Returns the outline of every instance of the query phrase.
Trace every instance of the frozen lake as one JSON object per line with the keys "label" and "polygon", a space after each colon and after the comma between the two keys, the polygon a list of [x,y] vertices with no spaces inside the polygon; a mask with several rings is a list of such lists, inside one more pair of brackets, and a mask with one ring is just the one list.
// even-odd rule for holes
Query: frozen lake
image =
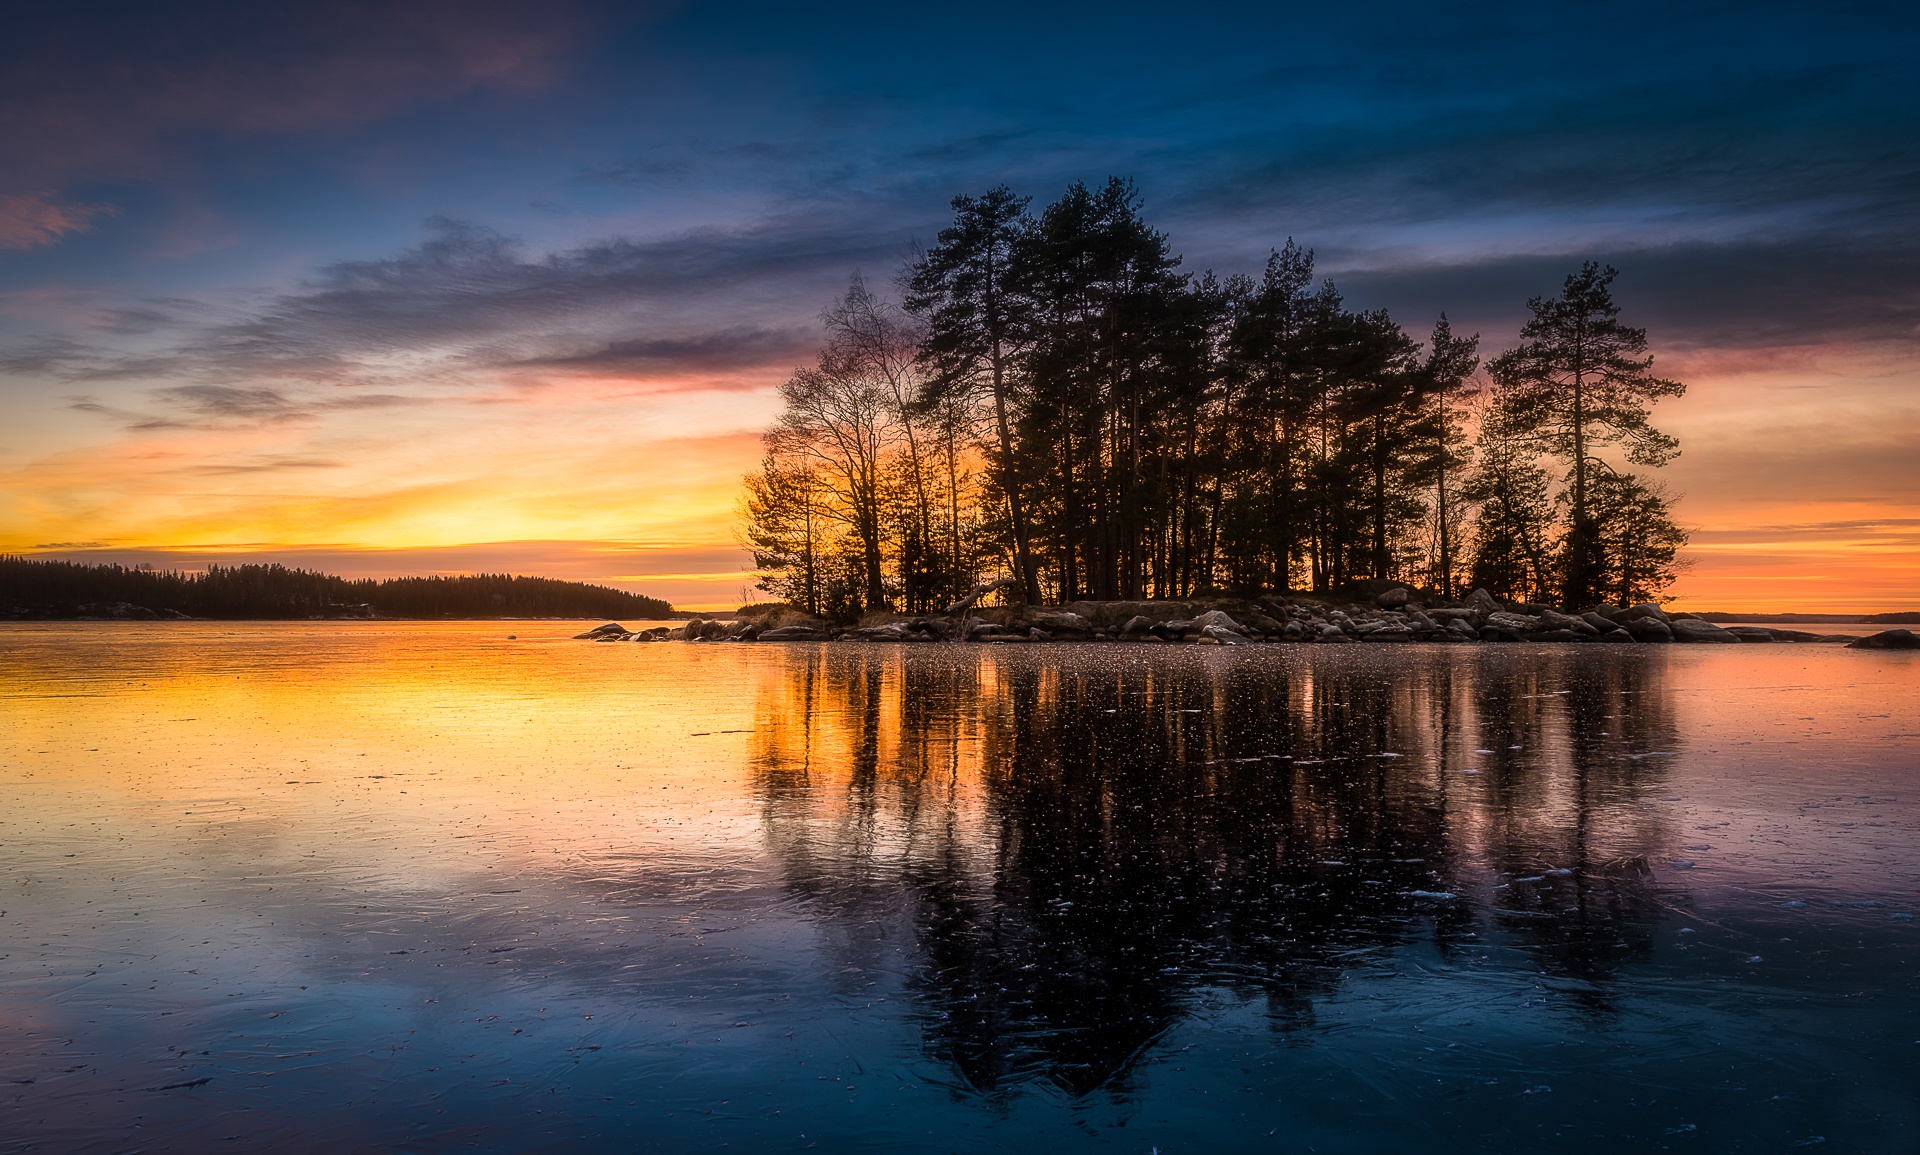
{"label": "frozen lake", "polygon": [[1188,647],[584,644],[567,623],[100,623],[0,624],[0,1152],[254,1149],[946,1151],[1565,1152],[1914,1152],[1920,1132],[1920,654],[1813,645]]}

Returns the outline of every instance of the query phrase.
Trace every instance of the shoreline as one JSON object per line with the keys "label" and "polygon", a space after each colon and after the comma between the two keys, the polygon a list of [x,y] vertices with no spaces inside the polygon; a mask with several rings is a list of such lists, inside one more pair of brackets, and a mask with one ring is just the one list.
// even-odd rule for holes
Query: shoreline
{"label": "shoreline", "polygon": [[1900,627],[1869,635],[1793,630],[1764,625],[1722,625],[1695,614],[1669,613],[1651,602],[1628,607],[1600,606],[1576,615],[1535,604],[1503,602],[1481,589],[1460,600],[1416,600],[1415,591],[1396,585],[1367,602],[1267,595],[1252,599],[1210,598],[1173,601],[1077,601],[1064,606],[975,608],[971,597],[940,614],[869,614],[856,625],[836,625],[781,605],[754,607],[755,612],[635,629],[611,621],[574,637],[595,642],[809,642],[842,641],[971,644],[1099,643],[1225,645],[1288,643],[1324,644],[1434,642],[1454,644],[1532,642],[1607,644],[1688,644],[1825,643],[1877,649],[1920,649],[1920,636]]}

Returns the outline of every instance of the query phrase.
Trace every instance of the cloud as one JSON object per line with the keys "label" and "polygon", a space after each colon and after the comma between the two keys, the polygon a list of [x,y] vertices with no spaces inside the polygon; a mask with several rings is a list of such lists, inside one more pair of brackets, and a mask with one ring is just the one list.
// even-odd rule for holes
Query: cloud
{"label": "cloud", "polygon": [[109,205],[77,203],[47,191],[24,193],[0,193],[0,249],[24,250],[52,244],[68,235],[87,231],[97,217],[112,215],[115,210]]}

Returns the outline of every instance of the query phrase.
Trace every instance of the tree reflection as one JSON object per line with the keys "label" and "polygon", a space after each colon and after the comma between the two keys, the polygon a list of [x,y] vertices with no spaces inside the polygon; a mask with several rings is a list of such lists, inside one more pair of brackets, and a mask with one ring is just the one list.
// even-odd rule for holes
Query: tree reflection
{"label": "tree reflection", "polygon": [[1159,652],[1120,646],[1063,650],[795,648],[785,680],[760,703],[756,758],[768,838],[790,885],[822,911],[836,947],[853,963],[872,961],[905,921],[927,1047],[978,1091],[997,1095],[1043,1079],[1076,1096],[1102,1089],[1124,1094],[1135,1061],[1206,992],[1262,1001],[1278,1030],[1311,1023],[1316,1002],[1355,967],[1387,967],[1395,951],[1419,939],[1440,952],[1504,936],[1529,947],[1583,1014],[1609,1014],[1607,985],[1622,963],[1646,950],[1661,907],[1646,865],[1668,836],[1654,807],[1678,738],[1656,664],[1583,651],[1404,650],[1385,657],[1350,651]]}

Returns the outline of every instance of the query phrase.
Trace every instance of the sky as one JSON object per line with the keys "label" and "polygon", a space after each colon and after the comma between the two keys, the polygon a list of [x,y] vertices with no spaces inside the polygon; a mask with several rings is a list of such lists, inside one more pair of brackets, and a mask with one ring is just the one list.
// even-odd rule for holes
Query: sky
{"label": "sky", "polygon": [[737,605],[753,580],[737,540],[736,497],[785,376],[812,357],[822,309],[856,271],[882,284],[949,219],[949,199],[1004,182],[1043,205],[1075,181],[1130,175],[1188,271],[1250,272],[1293,236],[1356,307],[1384,307],[1416,334],[1443,311],[1490,354],[1515,344],[1528,297],[1551,293],[1586,258],[1615,264],[1625,321],[1648,328],[1658,371],[1691,387],[1657,412],[1684,452],[1663,474],[1693,535],[1677,605],[1739,611],[1920,609],[1920,67],[1920,10],[1908,4],[861,5],[428,3],[16,4],[0,49],[0,551],[198,566],[268,559],[357,576],[506,570],[617,584],[697,609]]}

